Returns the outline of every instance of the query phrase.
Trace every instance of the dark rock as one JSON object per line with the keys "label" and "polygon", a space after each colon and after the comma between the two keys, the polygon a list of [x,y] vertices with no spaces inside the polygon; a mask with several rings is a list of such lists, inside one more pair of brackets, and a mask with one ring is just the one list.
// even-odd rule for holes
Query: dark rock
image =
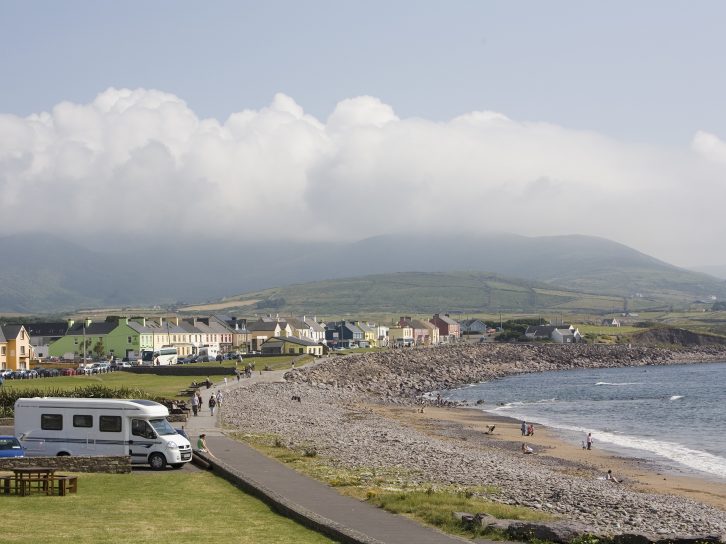
{"label": "dark rock", "polygon": [[612,539],[613,544],[651,544],[655,540],[645,534],[641,533],[625,533],[621,534],[615,535]]}
{"label": "dark rock", "polygon": [[510,537],[519,540],[529,540],[533,539],[544,540],[565,544],[582,535],[596,533],[593,529],[581,523],[560,521],[554,522],[527,522],[515,521],[510,523],[507,532]]}

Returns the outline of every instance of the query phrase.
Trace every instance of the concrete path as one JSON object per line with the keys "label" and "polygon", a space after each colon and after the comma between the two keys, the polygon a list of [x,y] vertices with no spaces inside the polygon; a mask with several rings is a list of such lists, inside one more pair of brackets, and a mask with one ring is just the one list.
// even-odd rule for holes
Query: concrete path
{"label": "concrete path", "polygon": [[263,455],[243,443],[227,438],[217,422],[218,412],[212,418],[208,405],[209,396],[219,390],[224,394],[239,387],[247,387],[256,383],[282,381],[285,371],[258,372],[251,378],[242,378],[239,382],[230,378],[226,386],[218,379],[212,388],[202,390],[204,406],[199,416],[190,416],[185,427],[195,446],[199,433],[206,433],[211,460],[219,462],[221,468],[238,475],[244,483],[261,490],[263,494],[273,498],[270,502],[281,503],[283,509],[291,512],[297,518],[308,513],[312,519],[342,530],[343,534],[351,537],[345,541],[390,544],[459,544],[470,541],[447,535],[436,530],[419,524],[405,517],[392,514],[359,500],[344,496],[325,484],[307,477],[292,470],[277,461]]}

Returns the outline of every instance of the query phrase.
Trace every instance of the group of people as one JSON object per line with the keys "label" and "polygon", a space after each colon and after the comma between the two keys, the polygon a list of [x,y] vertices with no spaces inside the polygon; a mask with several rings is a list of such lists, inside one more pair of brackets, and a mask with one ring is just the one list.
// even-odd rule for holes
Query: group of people
{"label": "group of people", "polygon": [[[208,400],[208,406],[213,417],[217,407],[222,405],[223,398],[223,394],[220,388],[215,394],[213,391]],[[196,391],[192,396],[191,400],[192,412],[194,416],[197,416],[201,411],[203,404],[203,400],[200,392]]]}
{"label": "group of people", "polygon": [[534,436],[534,427],[532,423],[527,424],[525,421],[522,421],[520,427],[522,436]]}

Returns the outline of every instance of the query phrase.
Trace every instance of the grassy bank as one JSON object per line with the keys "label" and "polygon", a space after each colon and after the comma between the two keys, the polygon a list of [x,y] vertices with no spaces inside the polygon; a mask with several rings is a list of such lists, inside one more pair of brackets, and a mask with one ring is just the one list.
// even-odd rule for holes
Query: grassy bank
{"label": "grassy bank", "polygon": [[[248,444],[268,456],[274,458],[300,472],[337,488],[340,493],[367,501],[390,512],[409,516],[422,523],[434,526],[446,532],[467,537],[474,537],[486,534],[480,529],[466,529],[453,519],[452,512],[460,511],[485,513],[501,519],[538,520],[552,519],[552,517],[537,510],[494,502],[491,498],[497,494],[497,488],[450,486],[435,484],[411,484],[412,481],[421,481],[416,472],[400,468],[356,468],[342,467],[330,460],[318,455],[313,445],[302,444],[293,448],[287,447],[280,438],[270,435],[256,435],[236,433],[232,437]],[[489,534],[486,536],[495,537],[499,535]]]}
{"label": "grassy bank", "polygon": [[242,493],[229,483],[206,472],[181,472],[153,473],[136,472],[126,475],[80,474],[78,494],[61,497],[36,496],[32,497],[4,496],[2,543],[40,544],[71,541],[76,544],[117,543],[150,544],[188,542],[212,542],[216,544],[267,544],[292,542],[304,544],[320,544],[332,541],[273,512],[264,503]]}

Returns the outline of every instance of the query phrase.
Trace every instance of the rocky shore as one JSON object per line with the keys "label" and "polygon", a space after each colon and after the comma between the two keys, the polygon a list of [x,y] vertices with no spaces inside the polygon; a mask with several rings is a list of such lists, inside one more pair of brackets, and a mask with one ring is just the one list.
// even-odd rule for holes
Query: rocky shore
{"label": "rocky shore", "polygon": [[[372,470],[396,468],[405,473],[409,485],[436,483],[443,485],[488,486],[495,490],[492,499],[504,503],[531,507],[589,527],[593,533],[606,535],[639,532],[655,535],[724,535],[726,531],[726,512],[682,497],[641,493],[594,478],[566,474],[551,458],[523,455],[505,449],[489,447],[474,435],[465,440],[431,436],[383,415],[372,408],[378,403],[397,406],[411,404],[423,393],[519,373],[567,369],[683,363],[726,359],[726,350],[708,347],[682,350],[619,346],[495,345],[452,346],[439,348],[394,350],[330,359],[318,365],[287,372],[286,383],[264,384],[232,392],[225,401],[224,423],[250,433],[273,433],[292,446],[313,445],[318,453],[344,466]],[[303,402],[291,402],[291,396],[299,396]]]}

